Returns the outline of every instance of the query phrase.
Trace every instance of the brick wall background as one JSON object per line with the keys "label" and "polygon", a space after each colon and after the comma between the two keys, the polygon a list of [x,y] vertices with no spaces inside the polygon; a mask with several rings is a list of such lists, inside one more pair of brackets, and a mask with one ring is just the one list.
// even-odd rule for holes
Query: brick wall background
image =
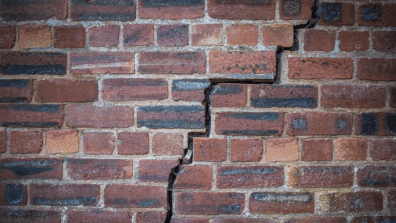
{"label": "brick wall background", "polygon": [[396,221],[396,0],[113,0],[0,0],[0,222],[134,222],[210,223],[375,222],[387,223]]}

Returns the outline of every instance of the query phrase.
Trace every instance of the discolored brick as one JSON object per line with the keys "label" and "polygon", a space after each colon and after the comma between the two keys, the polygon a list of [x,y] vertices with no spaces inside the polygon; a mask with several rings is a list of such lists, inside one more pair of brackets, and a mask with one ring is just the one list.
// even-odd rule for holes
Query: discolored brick
{"label": "discolored brick", "polygon": [[368,50],[369,46],[369,32],[365,31],[343,31],[339,32],[339,38],[340,42],[339,45],[339,49],[342,51],[364,51]]}
{"label": "discolored brick", "polygon": [[261,139],[256,139],[250,138],[252,139],[231,139],[230,153],[230,157],[231,161],[236,162],[257,162],[261,160],[262,159],[263,151],[263,143]]}
{"label": "discolored brick", "polygon": [[234,218],[220,218],[214,219],[214,223],[274,223],[277,221],[270,219],[272,218],[259,218],[261,219],[255,218],[248,218],[240,217],[236,217]]}
{"label": "discolored brick", "polygon": [[206,46],[219,45],[223,45],[224,43],[224,34],[222,30],[222,24],[196,24],[198,25],[193,25],[191,29],[191,42],[193,46]]}
{"label": "discolored brick", "polygon": [[365,58],[363,58],[358,60],[357,67],[357,78],[360,79],[364,80],[383,81],[395,81],[396,79],[396,59],[373,58],[371,59]]}
{"label": "discolored brick", "polygon": [[390,107],[395,108],[396,108],[396,87],[392,87],[390,90],[390,96],[391,94],[390,99]]}
{"label": "discolored brick", "polygon": [[172,217],[172,223],[209,223],[209,219],[201,218],[180,218]]}
{"label": "discolored brick", "polygon": [[357,115],[356,114],[355,130],[355,134],[360,135],[377,135],[381,136],[386,135],[396,135],[396,114],[394,113],[362,113]]}
{"label": "discolored brick", "polygon": [[43,139],[43,135],[42,131],[29,130],[26,130],[22,131],[11,131],[10,138],[10,152],[13,153],[19,153],[26,154],[35,153],[39,153],[42,151]]}
{"label": "discolored brick", "polygon": [[265,145],[267,161],[273,162],[282,161],[295,161],[299,159],[299,149],[298,140],[295,138],[278,138],[274,139],[267,139],[266,142],[266,147]]}
{"label": "discolored brick", "polygon": [[154,26],[149,24],[128,24],[123,26],[123,33],[124,45],[127,46],[144,46],[153,44],[154,36]]}
{"label": "discolored brick", "polygon": [[289,75],[288,73],[289,78],[294,79],[351,79],[353,74],[353,62],[351,58],[328,58],[324,57],[314,58],[289,57],[288,60]]}
{"label": "discolored brick", "polygon": [[281,193],[271,192],[255,192],[250,195],[249,200],[249,209],[250,213],[261,214],[287,214],[314,213],[314,209],[315,203],[313,194],[308,192],[302,193],[285,192]]}
{"label": "discolored brick", "polygon": [[291,168],[289,174],[289,179],[288,184],[293,187],[298,188],[327,188],[348,187],[352,187],[353,185],[354,171],[353,167],[349,166],[303,166],[299,167],[295,166]]}
{"label": "discolored brick", "polygon": [[139,180],[142,182],[168,182],[171,170],[177,166],[179,162],[176,160],[142,160],[140,161],[139,162]]}
{"label": "discolored brick", "polygon": [[263,45],[266,46],[274,45],[278,46],[287,47],[292,47],[294,43],[294,29],[292,25],[286,24],[274,24],[272,25],[268,25],[264,26],[261,28],[263,41]]}
{"label": "discolored brick", "polygon": [[172,81],[172,96],[173,100],[178,101],[180,100],[185,101],[203,101],[205,97],[204,91],[209,87],[210,83],[211,82],[207,79],[177,79]]}
{"label": "discolored brick", "polygon": [[11,223],[17,222],[42,223],[61,223],[61,212],[59,211],[47,210],[21,210],[15,211],[8,208],[1,208],[0,211],[0,219],[4,220],[4,222]]}
{"label": "discolored brick", "polygon": [[312,7],[314,4],[314,0],[281,0],[280,3],[280,8],[279,12],[282,19],[288,20],[299,19],[304,20],[308,20],[311,18],[312,14]]}
{"label": "discolored brick", "polygon": [[175,25],[163,25],[158,27],[157,30],[157,42],[159,46],[184,46],[188,45],[188,38],[189,34],[188,29],[188,25],[184,24],[177,24]]}
{"label": "discolored brick", "polygon": [[395,212],[393,211],[396,211],[396,190],[390,190],[388,193],[388,207],[391,211]]}
{"label": "discolored brick", "polygon": [[370,155],[373,160],[396,160],[396,140],[391,138],[380,138],[376,139],[372,139],[370,143]]}
{"label": "discolored brick", "polygon": [[46,143],[45,147],[47,153],[59,154],[72,153],[77,153],[79,150],[79,135],[77,130],[71,129],[66,129],[64,130],[50,130],[46,132]]}
{"label": "discolored brick", "polygon": [[383,4],[385,5],[377,4],[360,4],[359,8],[358,9],[358,25],[363,26],[376,26],[383,27],[396,26],[396,20],[394,16],[394,13],[396,9],[396,4]]}
{"label": "discolored brick", "polygon": [[382,193],[378,192],[370,191],[361,191],[357,192],[346,192],[326,193],[319,196],[319,202],[320,202],[319,206],[321,211],[326,212],[341,212],[339,211],[348,212],[374,212],[383,210],[383,197]]}
{"label": "discolored brick", "polygon": [[245,25],[233,25],[229,27],[227,27],[227,44],[232,45],[240,45],[244,44],[249,45],[257,45],[258,41],[258,27],[254,25],[250,25],[249,24]]}
{"label": "discolored brick", "polygon": [[127,211],[110,211],[98,209],[95,209],[91,210],[68,210],[66,211],[67,219],[67,223],[71,223],[78,222],[83,223],[96,222],[100,221],[101,222],[109,222],[126,223],[130,223],[132,219],[132,218],[128,213]]}
{"label": "discolored brick", "polygon": [[197,161],[201,161],[218,162],[225,161],[227,158],[227,144],[226,139],[203,138],[194,138],[193,143],[194,141],[194,160]]}
{"label": "discolored brick", "polygon": [[2,0],[2,6],[0,10],[0,16],[3,20],[8,21],[14,20],[18,21],[35,20],[46,20],[52,18],[60,20],[65,20],[67,16],[67,0],[58,0],[48,1],[44,0],[26,1],[10,1]]}
{"label": "discolored brick", "polygon": [[4,130],[0,130],[0,154],[3,153],[5,153],[7,150],[7,132]]}
{"label": "discolored brick", "polygon": [[27,203],[27,189],[25,185],[17,184],[0,184],[0,206],[19,206],[26,205]]}
{"label": "discolored brick", "polygon": [[0,49],[10,49],[14,48],[16,40],[16,27],[14,26],[6,26],[2,25],[1,27],[0,25]]}
{"label": "discolored brick", "polygon": [[83,149],[85,154],[107,154],[109,155],[113,153],[115,142],[114,133],[108,132],[84,132],[83,135]]}
{"label": "discolored brick", "polygon": [[62,159],[44,158],[0,158],[0,179],[5,180],[31,179],[62,179]]}
{"label": "discolored brick", "polygon": [[392,53],[396,52],[396,42],[395,38],[396,36],[396,32],[394,31],[376,31],[378,32],[373,32],[373,48],[376,50],[381,52]]}
{"label": "discolored brick", "polygon": [[148,153],[149,149],[149,137],[148,133],[144,132],[119,132],[117,138],[118,142],[117,146],[118,154],[125,155],[146,154]]}
{"label": "discolored brick", "polygon": [[312,216],[310,217],[291,218],[290,218],[285,221],[285,223],[320,223],[347,223],[347,219],[345,217],[341,217],[323,216]]}
{"label": "discolored brick", "polygon": [[164,222],[164,221],[166,218],[167,213],[163,211],[162,212],[156,211],[147,211],[143,212],[137,212],[136,217],[136,223],[143,223],[150,222],[157,223]]}
{"label": "discolored brick", "polygon": [[302,142],[302,153],[301,157],[302,161],[331,161],[333,158],[333,143],[331,139],[323,139],[313,138],[311,139],[303,139]]}
{"label": "discolored brick", "polygon": [[55,27],[54,32],[54,47],[57,48],[84,48],[85,46],[85,41],[86,37],[85,28],[82,26],[76,25],[78,26],[61,26]]}
{"label": "discolored brick", "polygon": [[140,0],[139,3],[139,17],[142,19],[193,19],[200,18],[204,16],[204,10],[205,6],[204,1],[200,0],[170,0],[166,1],[156,0]]}
{"label": "discolored brick", "polygon": [[182,166],[179,172],[175,182],[174,185],[174,189],[194,189],[207,190],[211,189],[212,185],[212,168],[211,166],[185,165],[187,166]]}
{"label": "discolored brick", "polygon": [[97,20],[102,21],[130,21],[135,20],[136,7],[133,0],[112,1],[100,0],[89,1],[79,0],[72,0],[70,7],[70,16],[72,20],[93,21]]}
{"label": "discolored brick", "polygon": [[236,1],[234,0],[228,0],[224,1],[218,0],[208,0],[208,13],[210,17],[217,19],[237,19],[260,20],[270,20],[275,19],[275,10],[276,4],[274,0],[264,1],[254,1],[254,2],[247,0]]}
{"label": "discolored brick", "polygon": [[153,137],[152,145],[153,155],[183,155],[184,153],[183,138],[184,138],[182,134],[176,133],[158,133],[153,136]]}
{"label": "discolored brick", "polygon": [[9,102],[13,103],[18,102],[29,102],[32,100],[33,88],[33,81],[29,80],[21,79],[15,79],[11,80],[0,80],[0,102]]}
{"label": "discolored brick", "polygon": [[100,47],[117,46],[119,43],[119,33],[120,29],[119,26],[115,25],[106,25],[108,26],[93,27],[88,29],[89,41],[90,46],[96,47]]}
{"label": "discolored brick", "polygon": [[320,9],[321,10],[319,23],[321,25],[331,25],[335,26],[348,25],[353,25],[355,22],[355,9],[354,4],[346,3],[333,3],[327,2],[321,4]]}
{"label": "discolored brick", "polygon": [[367,142],[365,139],[355,138],[339,138],[335,140],[335,158],[338,160],[365,160],[367,155]]}
{"label": "discolored brick", "polygon": [[396,167],[394,166],[378,166],[368,165],[361,168],[357,171],[357,182],[359,186],[364,187],[370,187],[374,188],[381,187],[395,187],[396,185]]}
{"label": "discolored brick", "polygon": [[212,107],[245,107],[247,100],[247,84],[221,83],[219,84],[214,86],[212,89],[210,96],[210,102]]}
{"label": "discolored brick", "polygon": [[41,25],[22,25],[24,26],[19,26],[19,47],[23,49],[36,48],[44,48],[51,47],[52,43],[52,36],[51,29],[49,26]]}

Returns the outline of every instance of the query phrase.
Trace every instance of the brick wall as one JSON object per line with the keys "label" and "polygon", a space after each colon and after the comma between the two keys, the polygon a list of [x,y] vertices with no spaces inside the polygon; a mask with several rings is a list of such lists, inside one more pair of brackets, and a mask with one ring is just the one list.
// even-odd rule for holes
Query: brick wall
{"label": "brick wall", "polygon": [[396,0],[182,0],[51,0],[14,1],[0,0],[0,222],[115,222],[144,223],[149,222],[206,223],[379,222],[396,222]]}

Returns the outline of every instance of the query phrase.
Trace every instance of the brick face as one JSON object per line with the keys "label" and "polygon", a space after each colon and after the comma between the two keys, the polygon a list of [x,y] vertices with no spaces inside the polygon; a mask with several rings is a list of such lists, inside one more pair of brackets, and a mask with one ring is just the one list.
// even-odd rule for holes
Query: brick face
{"label": "brick face", "polygon": [[48,153],[52,153],[56,154],[63,153],[77,153],[79,150],[79,135],[77,130],[74,130],[70,129],[68,130],[51,130],[46,132],[46,145],[45,145],[47,154]]}
{"label": "brick face", "polygon": [[34,26],[27,25],[23,26],[19,26],[19,47],[22,48],[26,49],[33,48],[43,48],[50,47],[52,43],[51,42],[52,37],[51,34],[51,30],[49,26],[44,26],[38,25]]}
{"label": "brick face", "polygon": [[329,52],[333,50],[334,50],[335,42],[335,32],[321,30],[317,30],[307,29],[309,30],[305,30],[304,35],[305,33],[304,40],[304,47],[305,51],[322,51]]}
{"label": "brick face", "polygon": [[258,27],[253,25],[233,25],[227,28],[227,43],[230,45],[240,45],[244,44],[249,45],[256,45],[258,42]]}
{"label": "brick face", "polygon": [[11,49],[15,46],[16,38],[16,27],[12,26],[0,26],[0,49]]}
{"label": "brick face", "polygon": [[24,154],[35,153],[39,153],[42,151],[43,139],[43,134],[41,131],[27,130],[25,131],[12,131],[10,136],[10,152],[13,153],[20,153]]}

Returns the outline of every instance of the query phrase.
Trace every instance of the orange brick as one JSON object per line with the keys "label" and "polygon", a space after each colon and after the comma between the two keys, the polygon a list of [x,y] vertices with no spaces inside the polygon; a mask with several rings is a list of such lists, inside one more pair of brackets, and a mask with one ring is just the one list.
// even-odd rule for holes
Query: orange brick
{"label": "orange brick", "polygon": [[341,138],[335,140],[335,146],[336,160],[365,160],[367,155],[367,142],[365,139],[353,138]]}
{"label": "orange brick", "polygon": [[79,149],[79,144],[78,131],[76,130],[71,129],[67,130],[51,130],[46,132],[46,147],[47,153],[77,153]]}
{"label": "orange brick", "polygon": [[283,138],[277,139],[273,138],[275,139],[267,139],[266,144],[267,161],[295,161],[299,159],[299,149],[298,140],[295,138]]}
{"label": "orange brick", "polygon": [[222,29],[222,25],[220,24],[209,24],[199,25],[201,24],[192,26],[191,35],[191,37],[192,45],[197,46],[222,45],[224,42],[224,35]]}
{"label": "orange brick", "polygon": [[51,41],[52,37],[51,30],[49,26],[41,25],[30,26],[30,25],[19,26],[19,47],[24,49],[33,48],[43,48],[50,47],[51,45]]}
{"label": "orange brick", "polygon": [[230,45],[237,45],[241,44],[252,45],[256,45],[258,41],[258,30],[257,26],[251,25],[234,25],[227,28],[227,43]]}
{"label": "orange brick", "polygon": [[289,47],[293,46],[293,41],[294,43],[293,36],[293,27],[292,25],[284,24],[278,24],[274,25],[268,26],[263,26],[262,28],[263,44],[265,46],[276,45],[278,46]]}
{"label": "orange brick", "polygon": [[194,161],[198,161],[219,162],[224,161],[227,159],[227,144],[226,139],[203,138],[202,138],[194,138]]}
{"label": "orange brick", "polygon": [[153,136],[153,154],[156,155],[183,155],[184,151],[183,150],[183,135],[181,134],[175,134],[159,133]]}

